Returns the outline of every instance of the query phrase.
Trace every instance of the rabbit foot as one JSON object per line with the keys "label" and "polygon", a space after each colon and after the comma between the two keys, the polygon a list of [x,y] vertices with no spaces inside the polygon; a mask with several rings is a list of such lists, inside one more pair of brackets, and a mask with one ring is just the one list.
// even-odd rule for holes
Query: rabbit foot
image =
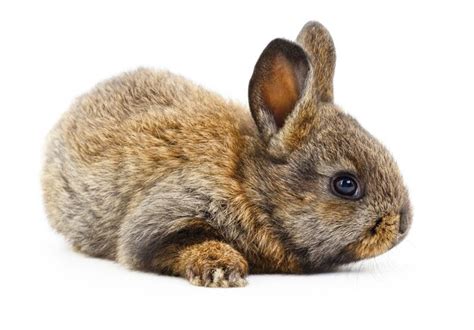
{"label": "rabbit foot", "polygon": [[246,286],[247,282],[241,273],[235,270],[229,271],[222,268],[214,268],[206,270],[203,274],[196,274],[192,271],[189,271],[186,276],[191,284],[198,286],[227,288],[228,287],[241,287]]}
{"label": "rabbit foot", "polygon": [[240,253],[225,243],[214,241],[208,241],[188,248],[184,255],[186,261],[185,272],[185,276],[191,284],[198,286],[211,287],[242,287],[248,283],[244,278],[248,270],[248,266],[246,261]]}

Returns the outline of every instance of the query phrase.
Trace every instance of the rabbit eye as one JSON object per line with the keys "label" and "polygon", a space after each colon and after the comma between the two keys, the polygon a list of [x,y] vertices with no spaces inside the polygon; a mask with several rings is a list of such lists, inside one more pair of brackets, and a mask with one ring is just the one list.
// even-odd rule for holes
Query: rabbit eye
{"label": "rabbit eye", "polygon": [[358,182],[356,178],[351,174],[343,173],[344,174],[339,174],[333,177],[332,180],[331,186],[333,194],[340,197],[348,199],[354,199],[352,200],[358,199],[362,197],[362,193]]}

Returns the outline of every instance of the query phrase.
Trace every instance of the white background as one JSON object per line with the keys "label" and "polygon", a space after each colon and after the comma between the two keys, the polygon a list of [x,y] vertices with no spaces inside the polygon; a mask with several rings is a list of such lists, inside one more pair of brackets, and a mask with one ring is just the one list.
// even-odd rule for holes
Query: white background
{"label": "white background", "polygon": [[[257,328],[359,328],[368,329],[429,328],[472,329],[473,295],[473,156],[474,12],[467,2],[406,2],[317,1],[223,2],[208,3],[201,0],[187,3],[176,1],[91,2],[2,1],[0,5],[0,177],[0,266],[0,329],[80,329]],[[306,276],[251,276],[245,289],[206,289],[194,287],[181,279],[129,271],[112,262],[89,258],[73,252],[64,241],[48,227],[42,206],[39,179],[45,135],[73,99],[103,79],[138,66],[165,68],[181,74],[213,90],[247,104],[247,84],[257,57],[269,41],[276,37],[294,38],[307,20],[319,20],[332,32],[338,55],[335,84],[336,101],[392,150],[410,190],[415,215],[411,234],[401,245],[383,256],[346,267],[341,272]]]}

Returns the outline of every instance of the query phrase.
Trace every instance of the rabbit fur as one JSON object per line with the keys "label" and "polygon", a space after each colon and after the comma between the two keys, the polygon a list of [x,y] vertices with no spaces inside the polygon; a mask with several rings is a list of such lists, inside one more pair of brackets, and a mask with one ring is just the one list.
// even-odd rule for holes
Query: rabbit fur
{"label": "rabbit fur", "polygon": [[[264,50],[257,63],[249,85],[249,110],[172,73],[141,68],[104,82],[76,100],[48,136],[42,182],[45,207],[51,226],[68,240],[76,250],[91,256],[115,260],[132,269],[181,276],[196,285],[215,287],[244,286],[247,273],[303,273],[324,271],[342,264],[378,255],[390,249],[405,237],[411,222],[411,210],[408,194],[396,164],[389,152],[355,120],[333,103],[333,80],[335,65],[335,50],[331,36],[319,22],[308,22],[294,42],[275,38]],[[351,173],[357,177],[365,195],[357,200],[341,198],[331,191],[331,178],[340,172]]]}

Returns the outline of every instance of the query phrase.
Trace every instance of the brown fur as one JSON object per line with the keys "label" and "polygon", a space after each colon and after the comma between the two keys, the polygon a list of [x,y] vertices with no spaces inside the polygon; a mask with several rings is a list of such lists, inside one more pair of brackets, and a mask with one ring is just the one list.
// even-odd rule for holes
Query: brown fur
{"label": "brown fur", "polygon": [[[99,85],[91,92],[80,97],[64,115],[49,136],[42,180],[46,209],[51,225],[66,237],[76,249],[89,255],[115,260],[131,268],[186,277],[192,284],[208,286],[243,286],[246,273],[279,272],[290,273],[313,272],[382,253],[395,245],[406,235],[411,219],[408,196],[395,163],[383,146],[333,103],[332,81],[335,61],[334,47],[329,34],[321,24],[309,22],[298,36],[300,45],[277,38],[265,49],[255,68],[249,87],[250,116],[248,110],[171,73],[142,69],[122,75]],[[355,173],[367,192],[362,199],[355,201],[345,200],[333,195],[329,188],[330,178],[340,171]]]}

